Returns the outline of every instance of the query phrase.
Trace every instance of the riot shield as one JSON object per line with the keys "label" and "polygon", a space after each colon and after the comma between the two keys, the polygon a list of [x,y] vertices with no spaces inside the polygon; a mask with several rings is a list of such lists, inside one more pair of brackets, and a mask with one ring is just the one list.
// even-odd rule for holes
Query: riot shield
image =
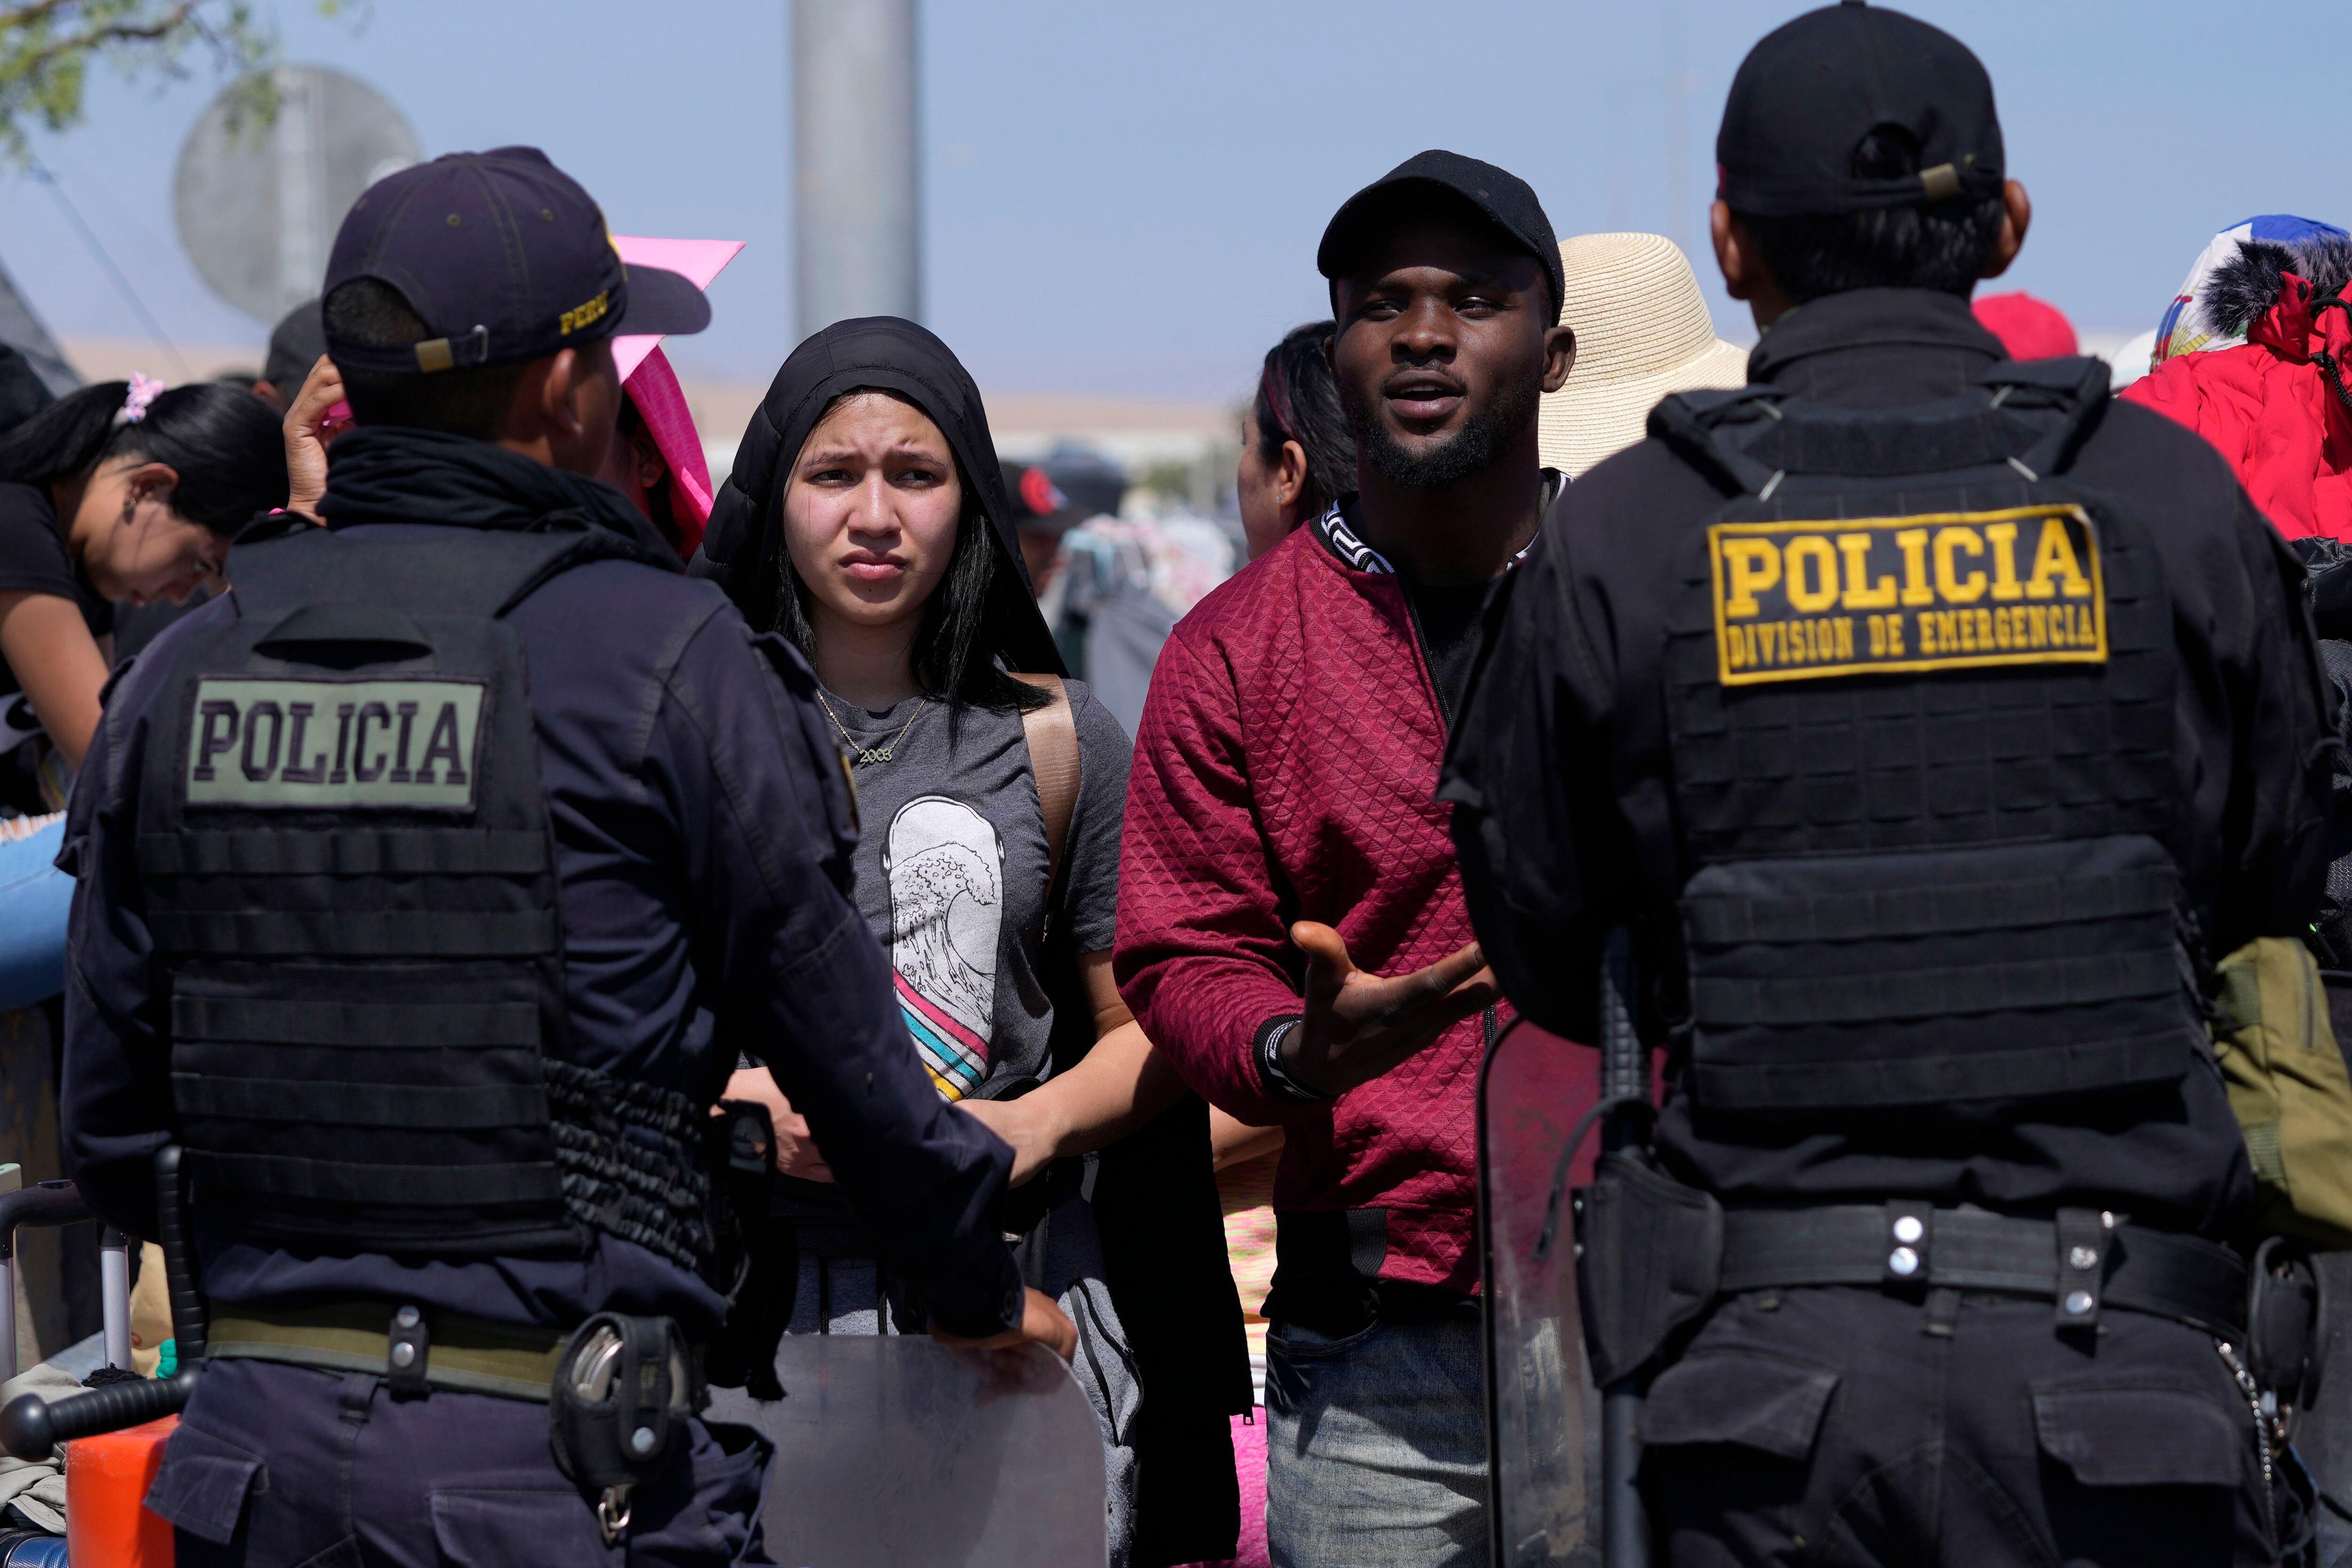
{"label": "riot shield", "polygon": [[740,1389],[715,1392],[709,1418],[754,1426],[777,1445],[767,1479],[762,1521],[769,1556],[793,1568],[946,1568],[1016,1563],[1041,1568],[1100,1568],[1107,1556],[1105,1473],[1101,1434],[1095,1413],[1066,1365],[1042,1346],[1024,1347],[1017,1380],[990,1374],[982,1358],[916,1335],[787,1335],[781,1343],[777,1370],[787,1396],[779,1403],[752,1402]]}
{"label": "riot shield", "polygon": [[1492,1538],[1499,1568],[1591,1568],[1601,1562],[1599,1397],[1585,1363],[1575,1278],[1575,1246],[1568,1188],[1591,1181],[1598,1138],[1562,1160],[1570,1133],[1600,1096],[1600,1054],[1520,1021],[1505,1032],[1488,1054],[1480,1078],[1479,1124],[1482,1237],[1485,1268]]}

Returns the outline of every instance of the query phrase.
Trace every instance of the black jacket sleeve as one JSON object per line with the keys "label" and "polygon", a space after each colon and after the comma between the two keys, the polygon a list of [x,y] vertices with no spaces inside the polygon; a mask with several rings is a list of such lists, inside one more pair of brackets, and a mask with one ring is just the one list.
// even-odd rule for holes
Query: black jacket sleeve
{"label": "black jacket sleeve", "polygon": [[152,724],[143,715],[161,667],[142,660],[119,672],[105,694],[101,721],[75,782],[58,866],[77,879],[69,919],[65,984],[60,1126],[66,1166],[84,1200],[107,1222],[136,1237],[155,1235],[152,1155],[173,1137],[167,1029],[168,987],[157,961],[137,874],[138,781]]}
{"label": "black jacket sleeve", "polygon": [[1012,1163],[1006,1145],[941,1100],[924,1073],[896,1003],[890,967],[876,938],[847,897],[854,832],[845,775],[816,715],[814,679],[796,654],[773,638],[755,639],[731,612],[708,621],[674,666],[649,759],[688,829],[685,872],[697,942],[728,1058],[740,1049],[763,1061],[814,1131],[845,1195],[871,1228],[891,1269],[915,1285],[938,1325],[968,1338],[990,1335],[1019,1322],[1020,1279],[995,1215]]}
{"label": "black jacket sleeve", "polygon": [[1597,981],[1608,927],[1625,917],[1606,889],[1631,886],[1612,874],[1627,849],[1606,791],[1610,742],[1603,654],[1586,635],[1571,577],[1568,540],[1556,505],[1541,546],[1497,593],[1488,611],[1484,644],[1442,777],[1440,797],[1453,805],[1452,828],[1473,923],[1487,958],[1514,1007],[1546,1029],[1575,1040],[1597,1039]]}

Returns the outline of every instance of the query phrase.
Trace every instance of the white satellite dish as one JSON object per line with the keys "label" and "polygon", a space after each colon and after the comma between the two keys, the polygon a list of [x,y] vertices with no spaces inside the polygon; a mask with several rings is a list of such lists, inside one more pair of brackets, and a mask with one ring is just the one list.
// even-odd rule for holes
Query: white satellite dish
{"label": "white satellite dish", "polygon": [[235,87],[220,93],[196,121],[180,152],[174,191],[176,226],[183,245],[205,281],[224,300],[263,322],[274,322],[294,306],[319,295],[335,231],[359,195],[373,182],[421,161],[421,146],[404,115],[376,89],[351,75],[321,67],[280,67],[272,72],[280,110],[268,128],[247,121],[233,135],[229,126]]}

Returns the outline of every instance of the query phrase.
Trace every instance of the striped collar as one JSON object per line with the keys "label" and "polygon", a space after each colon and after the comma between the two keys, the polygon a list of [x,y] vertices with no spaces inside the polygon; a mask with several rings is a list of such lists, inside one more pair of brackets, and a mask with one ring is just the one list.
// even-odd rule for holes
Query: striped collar
{"label": "striped collar", "polygon": [[[1344,511],[1350,496],[1334,503],[1311,523],[1318,539],[1332,555],[1349,569],[1374,574],[1396,575],[1394,564],[1358,534]],[[1547,512],[1569,481],[1564,474],[1551,468],[1543,469],[1544,487],[1543,510]],[[1525,546],[1505,566],[1506,573],[1517,567],[1529,557],[1542,535],[1540,527]]]}

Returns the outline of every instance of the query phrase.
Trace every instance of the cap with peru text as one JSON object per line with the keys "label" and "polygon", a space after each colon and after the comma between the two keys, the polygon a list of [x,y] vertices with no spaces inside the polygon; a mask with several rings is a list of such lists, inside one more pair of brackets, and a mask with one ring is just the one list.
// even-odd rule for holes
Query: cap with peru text
{"label": "cap with peru text", "polygon": [[354,279],[373,279],[398,291],[425,323],[428,336],[412,346],[361,345],[328,338],[328,353],[340,367],[391,374],[415,374],[528,361],[626,332],[650,334],[693,334],[709,324],[709,306],[691,280],[671,271],[624,265],[593,198],[536,148],[519,146],[443,156],[389,175],[362,193],[337,235],[328,265],[324,294]]}

